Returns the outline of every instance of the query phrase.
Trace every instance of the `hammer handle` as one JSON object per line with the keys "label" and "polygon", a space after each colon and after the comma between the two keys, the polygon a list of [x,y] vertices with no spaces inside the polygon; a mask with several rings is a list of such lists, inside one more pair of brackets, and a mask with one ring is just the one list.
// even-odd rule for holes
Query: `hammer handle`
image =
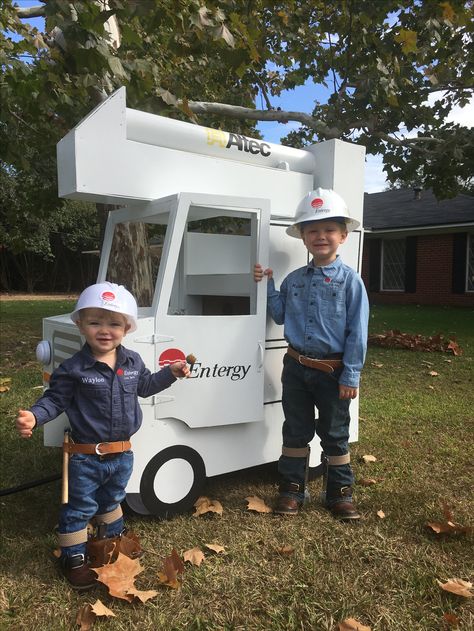
{"label": "hammer handle", "polygon": [[68,504],[68,474],[69,456],[69,452],[65,449],[65,445],[69,443],[69,432],[66,431],[64,435],[63,456],[62,486],[62,495],[61,500],[62,504]]}

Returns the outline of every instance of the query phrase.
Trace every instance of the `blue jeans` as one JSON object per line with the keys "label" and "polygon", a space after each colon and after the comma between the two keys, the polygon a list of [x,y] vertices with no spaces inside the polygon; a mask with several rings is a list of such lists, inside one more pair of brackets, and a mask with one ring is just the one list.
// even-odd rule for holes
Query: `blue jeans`
{"label": "blue jeans", "polygon": [[[320,439],[320,444],[325,456],[340,456],[348,453],[349,430],[350,419],[349,410],[350,401],[339,399],[339,386],[338,381],[342,368],[331,374],[303,366],[286,354],[283,361],[282,384],[282,402],[285,419],[283,426],[283,443],[284,447],[299,448],[306,447],[314,437],[315,431]],[[341,501],[351,500],[340,496],[341,488],[353,485],[353,473],[349,464],[328,467],[328,475],[326,501],[328,505]],[[279,460],[278,467],[282,482],[300,484],[300,488],[304,488],[306,458],[289,457],[282,455]],[[295,493],[299,500],[303,499],[304,493]],[[318,411],[318,419],[315,421],[315,406]]]}
{"label": "blue jeans", "polygon": [[[90,520],[97,514],[109,513],[118,507],[125,497],[125,490],[133,468],[133,451],[127,451],[109,459],[105,457],[102,461],[97,455],[72,454],[69,463],[69,495],[67,504],[62,505],[59,520],[59,533],[63,534],[76,532],[86,528]],[[121,533],[123,529],[123,517],[107,525],[107,537],[112,537]],[[68,556],[85,553],[86,543],[62,548],[62,556]]]}

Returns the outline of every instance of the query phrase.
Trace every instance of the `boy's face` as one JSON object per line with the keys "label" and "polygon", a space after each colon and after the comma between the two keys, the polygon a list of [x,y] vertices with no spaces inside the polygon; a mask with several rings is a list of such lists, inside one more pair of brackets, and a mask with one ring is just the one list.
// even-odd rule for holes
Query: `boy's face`
{"label": "boy's face", "polygon": [[347,239],[347,231],[346,226],[336,221],[326,220],[310,222],[304,226],[302,232],[302,238],[305,245],[317,264],[321,266],[327,265],[335,260],[338,247]]}
{"label": "boy's face", "polygon": [[80,316],[77,322],[80,331],[84,336],[92,351],[95,356],[102,356],[115,350],[121,343],[124,336],[130,327],[124,315],[100,308],[85,308],[80,311]]}

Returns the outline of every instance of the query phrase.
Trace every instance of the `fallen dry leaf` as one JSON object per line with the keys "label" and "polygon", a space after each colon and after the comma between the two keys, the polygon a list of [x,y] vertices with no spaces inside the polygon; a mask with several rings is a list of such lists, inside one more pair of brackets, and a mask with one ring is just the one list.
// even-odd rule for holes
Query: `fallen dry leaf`
{"label": "fallen dry leaf", "polygon": [[0,592],[0,611],[4,612],[8,610],[9,608],[9,601],[3,589],[1,589]]}
{"label": "fallen dry leaf", "polygon": [[163,559],[163,570],[158,573],[159,579],[161,583],[175,589],[181,586],[177,576],[184,572],[184,564],[174,547],[171,554]]}
{"label": "fallen dry leaf", "polygon": [[377,479],[373,478],[362,478],[358,480],[357,479],[357,484],[363,486],[370,486],[376,484],[377,484]]}
{"label": "fallen dry leaf", "polygon": [[4,393],[9,391],[11,387],[3,385],[1,386],[0,387],[0,393]]}
{"label": "fallen dry leaf", "polygon": [[378,362],[371,362],[371,366],[378,368],[384,367],[383,366],[383,364]]}
{"label": "fallen dry leaf", "polygon": [[385,515],[384,511],[380,510],[378,511],[376,512],[378,513],[376,513],[379,518],[384,519],[386,515]]}
{"label": "fallen dry leaf", "polygon": [[417,334],[413,334],[403,333],[398,330],[390,330],[379,334],[373,334],[369,335],[368,340],[369,344],[379,346],[390,348],[402,348],[410,350],[431,352],[436,351],[447,352],[451,352],[455,355],[461,355],[463,351],[454,338],[446,341],[441,334],[428,337]]}
{"label": "fallen dry leaf", "polygon": [[93,612],[96,616],[105,616],[110,617],[110,616],[114,617],[117,616],[98,599],[91,607],[91,608]]}
{"label": "fallen dry leaf", "polygon": [[352,618],[349,618],[338,624],[339,631],[371,631],[371,628],[362,624],[356,620]]}
{"label": "fallen dry leaf", "polygon": [[294,550],[295,550],[294,546],[290,545],[282,545],[284,546],[276,547],[275,550],[278,554],[284,555],[288,555],[293,554]]}
{"label": "fallen dry leaf", "polygon": [[443,522],[427,522],[426,526],[432,529],[437,534],[466,534],[472,532],[472,527],[462,525],[454,522],[452,509],[444,501],[443,506],[443,514],[445,521]]}
{"label": "fallen dry leaf", "polygon": [[430,371],[429,374],[431,376],[439,376],[439,373],[433,370],[434,371]]}
{"label": "fallen dry leaf", "polygon": [[190,562],[192,565],[199,566],[205,558],[204,554],[199,547],[195,547],[184,552],[183,556],[184,562]]}
{"label": "fallen dry leaf", "polygon": [[220,502],[216,500],[212,500],[206,497],[202,496],[195,502],[194,506],[196,510],[193,516],[196,517],[203,514],[211,512],[216,513],[222,515],[223,508]]}
{"label": "fallen dry leaf", "polygon": [[465,581],[461,579],[453,578],[455,579],[448,579],[446,583],[442,583],[441,581],[437,580],[438,585],[444,590],[457,595],[467,598],[472,598],[474,594],[472,590],[472,583]]}
{"label": "fallen dry leaf", "polygon": [[257,496],[250,496],[245,498],[248,503],[247,510],[251,511],[255,511],[261,513],[269,513],[273,512],[272,508],[265,504],[264,500],[263,500]]}
{"label": "fallen dry leaf", "polygon": [[218,554],[221,553],[225,551],[225,548],[222,546],[218,544],[205,544],[206,547],[215,552]]}
{"label": "fallen dry leaf", "polygon": [[455,614],[449,613],[444,613],[443,616],[443,620],[448,626],[452,627],[456,627],[460,624],[460,620]]}
{"label": "fallen dry leaf", "polygon": [[426,386],[429,388],[427,389],[435,390],[434,386],[430,385]]}
{"label": "fallen dry leaf", "polygon": [[87,603],[80,607],[76,617],[76,622],[77,626],[80,626],[80,631],[89,631],[95,622],[96,616],[92,610],[92,606]]}
{"label": "fallen dry leaf", "polygon": [[376,462],[377,460],[377,458],[375,456],[371,455],[364,455],[363,454],[362,459],[364,463]]}
{"label": "fallen dry leaf", "polygon": [[[97,573],[99,581],[105,584],[109,591],[109,595],[115,597],[131,602],[136,597],[143,601],[142,596],[147,600],[150,592],[141,592],[134,586],[135,577],[144,570],[138,559],[131,559],[119,552],[117,559],[114,563],[108,564],[98,568],[93,568],[93,571]],[[156,591],[154,595],[158,595]]]}

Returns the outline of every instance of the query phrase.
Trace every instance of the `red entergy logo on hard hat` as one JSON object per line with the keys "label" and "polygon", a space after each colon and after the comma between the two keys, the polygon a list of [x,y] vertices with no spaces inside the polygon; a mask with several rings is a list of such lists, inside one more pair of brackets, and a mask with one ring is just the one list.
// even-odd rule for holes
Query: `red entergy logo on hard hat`
{"label": "red entergy logo on hard hat", "polygon": [[109,302],[115,300],[115,295],[113,292],[109,291],[104,291],[101,295],[102,300]]}
{"label": "red entergy logo on hard hat", "polygon": [[175,362],[180,361],[185,361],[186,357],[183,351],[178,349],[170,348],[172,349],[167,349],[160,354],[159,359],[159,366],[163,368]]}
{"label": "red entergy logo on hard hat", "polygon": [[323,199],[319,198],[314,198],[311,202],[312,209],[313,208],[318,209],[322,207],[324,203]]}

